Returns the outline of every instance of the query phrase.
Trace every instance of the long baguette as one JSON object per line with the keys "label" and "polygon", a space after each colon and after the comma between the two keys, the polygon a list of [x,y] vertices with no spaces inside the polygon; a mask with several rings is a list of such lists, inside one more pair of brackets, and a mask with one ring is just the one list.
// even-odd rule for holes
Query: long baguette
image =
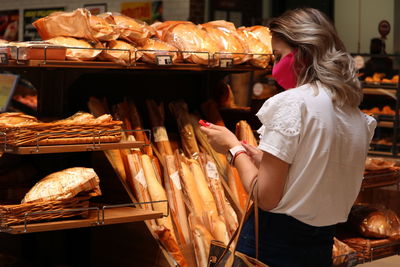
{"label": "long baguette", "polygon": [[197,143],[196,138],[193,127],[190,121],[187,104],[181,100],[176,102],[170,102],[169,107],[176,119],[180,133],[183,148],[186,155],[191,158],[197,158],[200,151]]}
{"label": "long baguette", "polygon": [[194,176],[190,169],[189,165],[184,161],[186,161],[183,157],[179,157],[179,172],[182,179],[185,192],[189,201],[187,202],[188,204],[188,209],[192,211],[196,216],[202,216],[203,213],[205,209],[203,205],[197,189],[197,184],[195,180]]}
{"label": "long baguette", "polygon": [[190,167],[193,174],[196,179],[197,188],[200,197],[204,206],[204,210],[215,214],[219,214],[218,213],[215,201],[209,188],[208,185],[206,178],[202,169],[198,161],[194,160],[195,159],[191,159],[189,160],[190,164]]}
{"label": "long baguette", "polygon": [[[162,186],[158,181],[150,158],[149,156],[144,154],[145,155],[141,155],[142,163],[145,176],[148,187],[149,194],[152,201],[160,201],[167,200],[166,192]],[[173,224],[172,223],[171,216],[167,217],[163,217],[158,219],[157,220],[158,225],[163,226],[170,230],[173,237],[176,241],[176,236],[174,232]],[[153,208],[157,211],[166,212],[168,208],[168,203],[160,202],[158,203],[152,203]]]}
{"label": "long baguette", "polygon": [[185,206],[183,198],[182,188],[179,174],[178,170],[176,166],[175,157],[172,155],[166,155],[164,159],[165,159],[166,170],[165,181],[166,188],[168,187],[170,192],[169,199],[170,206],[172,211],[175,218],[176,225],[181,235],[180,240],[183,245],[186,245],[190,243],[190,235],[189,228]]}
{"label": "long baguette", "polygon": [[[150,202],[151,200],[150,196],[147,189],[147,184],[146,180],[140,159],[140,155],[138,152],[136,152],[127,155],[129,170],[131,173],[131,180],[127,180],[129,184],[134,191],[136,196],[140,202]],[[151,204],[144,204],[142,205],[146,210],[151,210]]]}
{"label": "long baguette", "polygon": [[169,251],[180,267],[188,267],[188,265],[179,247],[170,230],[166,228],[161,226],[162,227],[155,227],[154,231],[157,235],[160,241],[168,251]]}
{"label": "long baguette", "polygon": [[257,146],[257,142],[252,130],[249,124],[244,120],[240,120],[236,125],[236,136],[237,136],[239,140],[244,141],[253,146]]}
{"label": "long baguette", "polygon": [[230,236],[231,236],[236,229],[238,225],[238,219],[236,214],[232,207],[226,198],[224,190],[218,173],[215,164],[212,159],[209,155],[206,155],[201,157],[205,162],[206,160],[205,167],[207,176],[211,191],[214,197],[215,201],[217,205],[218,213],[220,216],[224,217],[227,228]]}
{"label": "long baguette", "polygon": [[208,256],[210,248],[211,242],[214,239],[210,232],[204,226],[199,218],[193,214],[190,214],[189,219],[190,226],[192,230],[193,240],[196,259],[198,267],[208,267]]}

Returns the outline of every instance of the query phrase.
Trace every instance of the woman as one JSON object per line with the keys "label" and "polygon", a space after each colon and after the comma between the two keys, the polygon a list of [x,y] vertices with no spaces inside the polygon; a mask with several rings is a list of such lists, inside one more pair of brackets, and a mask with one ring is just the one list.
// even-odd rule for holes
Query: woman
{"label": "woman", "polygon": [[[326,16],[317,10],[309,8],[288,11],[270,23],[270,27],[275,63],[272,74],[278,83],[287,90],[267,100],[257,114],[263,125],[259,131],[261,135],[258,149],[239,142],[235,135],[226,128],[208,123],[201,128],[214,148],[221,153],[233,153],[233,165],[238,169],[244,186],[248,191],[253,179],[257,179],[260,220],[260,260],[271,266],[306,266],[331,266],[333,238],[336,223],[345,221],[360,189],[368,147],[373,134],[376,123],[374,119],[363,114],[358,107],[362,99],[362,93],[352,58],[346,51],[333,26]],[[251,216],[246,223],[238,244],[238,250],[251,256],[255,257],[254,216]]]}

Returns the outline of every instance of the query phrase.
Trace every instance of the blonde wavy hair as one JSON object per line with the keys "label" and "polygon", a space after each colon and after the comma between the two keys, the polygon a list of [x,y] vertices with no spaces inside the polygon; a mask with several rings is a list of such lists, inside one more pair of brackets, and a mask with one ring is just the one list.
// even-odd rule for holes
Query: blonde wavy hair
{"label": "blonde wavy hair", "polygon": [[279,17],[273,19],[270,23],[269,27],[273,36],[281,39],[298,51],[295,54],[295,62],[294,66],[298,79],[298,86],[308,83],[315,85],[318,81],[324,85],[330,91],[334,103],[340,106],[348,105],[353,106],[359,106],[362,100],[362,91],[360,83],[357,77],[357,71],[355,67],[353,58],[346,51],[344,44],[339,38],[335,29],[329,18],[321,12],[312,8],[302,8],[287,11]]}

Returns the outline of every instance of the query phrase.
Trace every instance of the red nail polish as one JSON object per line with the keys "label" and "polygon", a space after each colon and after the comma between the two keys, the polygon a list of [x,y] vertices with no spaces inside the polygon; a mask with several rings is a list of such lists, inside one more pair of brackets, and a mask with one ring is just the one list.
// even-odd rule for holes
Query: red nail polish
{"label": "red nail polish", "polygon": [[198,123],[203,126],[206,127],[210,126],[211,124],[210,123],[203,120],[199,120],[199,122]]}
{"label": "red nail polish", "polygon": [[248,144],[246,140],[242,140],[243,145],[244,144]]}

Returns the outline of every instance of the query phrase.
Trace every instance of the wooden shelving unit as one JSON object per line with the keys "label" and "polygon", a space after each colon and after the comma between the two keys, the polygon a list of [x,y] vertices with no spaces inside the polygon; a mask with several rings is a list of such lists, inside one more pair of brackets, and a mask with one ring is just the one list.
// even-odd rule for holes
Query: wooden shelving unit
{"label": "wooden shelving unit", "polygon": [[241,65],[235,65],[226,67],[202,65],[186,63],[177,63],[170,65],[161,65],[142,63],[134,63],[126,66],[112,62],[98,61],[90,61],[48,60],[27,60],[25,61],[9,60],[8,64],[3,66],[10,68],[68,68],[91,69],[116,69],[139,70],[171,70],[194,71],[202,72],[203,71],[218,71],[241,72],[248,71],[263,70],[252,66],[243,64]]}
{"label": "wooden shelving unit", "polygon": [[43,146],[44,145],[32,146],[23,146],[19,147],[13,146],[8,146],[0,147],[0,152],[4,152],[8,153],[24,155],[25,154],[39,154],[58,153],[81,152],[96,151],[100,151],[114,149],[130,149],[139,148],[145,145],[145,143],[140,141],[122,141],[118,143],[103,143],[81,144],[55,145]]}
{"label": "wooden shelving unit", "polygon": [[41,232],[49,231],[70,229],[86,227],[90,227],[133,222],[159,218],[163,216],[162,212],[151,211],[133,207],[118,207],[104,210],[104,219],[101,209],[95,210],[89,210],[88,218],[78,219],[60,220],[47,222],[31,223],[24,225],[13,225],[2,231],[11,234],[17,234]]}

